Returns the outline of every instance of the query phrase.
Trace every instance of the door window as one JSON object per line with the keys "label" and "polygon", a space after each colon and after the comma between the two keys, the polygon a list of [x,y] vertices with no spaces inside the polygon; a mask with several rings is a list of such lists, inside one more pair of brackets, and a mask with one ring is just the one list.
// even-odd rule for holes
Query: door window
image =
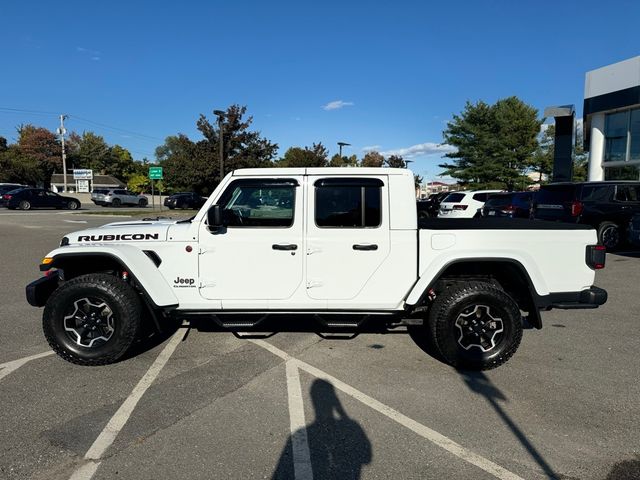
{"label": "door window", "polygon": [[616,191],[616,200],[626,202],[636,202],[640,201],[640,186],[632,185],[618,185]]}
{"label": "door window", "polygon": [[295,189],[298,184],[295,180],[287,180],[283,181],[279,180],[239,180],[232,182],[222,195],[219,203],[222,207],[224,223],[229,227],[291,227],[294,219]]}
{"label": "door window", "polygon": [[381,193],[382,181],[377,179],[334,179],[318,180],[315,184],[315,221],[317,226],[323,228],[356,228],[379,227],[381,223]]}

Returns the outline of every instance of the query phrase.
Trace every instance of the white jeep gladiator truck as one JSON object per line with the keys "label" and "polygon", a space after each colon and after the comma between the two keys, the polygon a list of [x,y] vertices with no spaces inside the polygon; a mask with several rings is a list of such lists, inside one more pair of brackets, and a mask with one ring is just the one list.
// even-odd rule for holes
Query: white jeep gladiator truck
{"label": "white jeep gladiator truck", "polygon": [[59,247],[46,255],[39,268],[46,275],[26,287],[27,299],[32,306],[44,306],[43,327],[48,344],[65,360],[86,366],[117,362],[133,344],[145,319],[202,322],[224,331],[250,332],[308,331],[326,334],[417,331],[443,360],[459,368],[488,369],[502,364],[514,354],[521,340],[524,325],[542,328],[540,310],[594,308],[606,302],[607,292],[594,286],[595,269],[604,268],[605,252],[591,226],[512,219],[417,219],[413,173],[406,169],[374,168],[239,169],[226,176],[193,219],[184,220],[151,220],[118,222],[65,235]]}

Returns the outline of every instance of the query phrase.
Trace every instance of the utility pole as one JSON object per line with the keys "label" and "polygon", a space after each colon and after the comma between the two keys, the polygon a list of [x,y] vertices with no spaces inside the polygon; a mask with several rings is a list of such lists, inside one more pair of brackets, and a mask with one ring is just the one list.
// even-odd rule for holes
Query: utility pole
{"label": "utility pole", "polygon": [[67,188],[67,177],[66,162],[65,139],[64,137],[66,133],[66,129],[64,127],[64,120],[69,116],[61,114],[60,117],[60,126],[57,130],[57,132],[60,136],[61,143],[62,149],[62,157],[63,179],[63,192],[66,193],[68,189]]}
{"label": "utility pole", "polygon": [[224,176],[224,140],[223,121],[225,114],[225,112],[221,110],[214,110],[213,113],[218,117],[219,135],[219,154],[220,158],[219,160],[220,164],[219,168],[220,172],[220,181],[221,183]]}

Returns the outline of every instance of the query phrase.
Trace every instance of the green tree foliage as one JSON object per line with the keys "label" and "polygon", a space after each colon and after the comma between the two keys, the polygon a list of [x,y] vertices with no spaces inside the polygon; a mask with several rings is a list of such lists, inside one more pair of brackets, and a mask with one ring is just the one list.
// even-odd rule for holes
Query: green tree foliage
{"label": "green tree foliage", "polygon": [[454,116],[443,133],[446,143],[456,148],[455,152],[448,153],[446,157],[454,159],[452,163],[444,163],[439,166],[445,169],[443,174],[457,178],[462,185],[479,186],[488,186],[498,184],[510,190],[518,184],[522,176],[531,163],[534,154],[538,146],[537,139],[541,123],[537,116],[537,110],[526,104],[516,97],[508,97],[490,105],[480,101],[475,104],[467,102],[462,113]]}
{"label": "green tree foliage", "polygon": [[375,151],[368,151],[364,156],[361,162],[361,167],[381,167],[384,163],[384,158],[379,152]]}
{"label": "green tree foliage", "polygon": [[[173,190],[192,190],[204,194],[210,194],[220,181],[219,160],[220,131],[216,121],[211,122],[206,116],[201,114],[196,126],[204,138],[196,142],[181,134],[167,137],[164,144],[156,149],[156,155],[161,165],[166,168],[166,178],[167,188]],[[279,147],[260,135],[260,132],[249,130],[253,119],[250,115],[245,120],[246,106],[232,105],[225,112],[223,123],[224,169],[225,173],[240,168],[270,167]]]}
{"label": "green tree foliage", "polygon": [[339,154],[335,154],[331,159],[328,166],[333,167],[358,167],[358,160],[355,154],[348,157],[346,156],[340,156]]}
{"label": "green tree foliage", "polygon": [[133,159],[131,153],[126,149],[119,145],[109,146],[103,137],[87,130],[80,135],[74,132],[70,134],[67,144],[67,148],[69,165],[75,168],[83,168],[92,169],[95,174],[104,174],[111,175],[121,180],[125,180],[136,171],[136,163]]}
{"label": "green tree foliage", "polygon": [[550,125],[541,133],[536,150],[530,161],[529,166],[532,171],[538,174],[537,182],[542,182],[544,174],[548,177],[552,174],[554,154],[554,145],[555,127],[554,125]]}
{"label": "green tree foliage", "polygon": [[327,166],[328,151],[327,150],[322,143],[315,143],[310,147],[306,147],[302,148],[298,147],[292,147],[287,150],[282,158],[276,162],[276,166],[281,167],[288,167],[292,168],[297,167],[323,167]]}
{"label": "green tree foliage", "polygon": [[414,173],[414,185],[417,191],[419,189],[424,179],[423,177],[419,175]]}
{"label": "green tree foliage", "polygon": [[19,139],[13,157],[13,162],[17,172],[21,172],[25,175],[25,179],[32,183],[43,183],[47,188],[50,184],[51,176],[54,172],[62,170],[61,147],[55,135],[47,129],[30,125],[23,125],[18,128]]}
{"label": "green tree foliage", "polygon": [[150,181],[147,175],[139,173],[133,173],[129,178],[127,184],[127,188],[131,191],[137,193],[145,193],[151,191],[151,186]]}
{"label": "green tree foliage", "polygon": [[408,167],[402,156],[394,155],[392,155],[385,159],[385,164],[387,167],[394,168],[404,168]]}

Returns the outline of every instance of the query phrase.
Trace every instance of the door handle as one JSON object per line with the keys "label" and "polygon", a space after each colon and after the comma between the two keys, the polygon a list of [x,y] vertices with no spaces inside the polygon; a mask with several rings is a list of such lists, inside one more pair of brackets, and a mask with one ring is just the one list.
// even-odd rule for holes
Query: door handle
{"label": "door handle", "polygon": [[378,245],[376,244],[354,244],[353,247],[354,250],[367,251],[373,251],[378,249]]}
{"label": "door handle", "polygon": [[273,244],[272,247],[273,250],[279,250],[290,251],[297,250],[298,246],[295,244]]}

